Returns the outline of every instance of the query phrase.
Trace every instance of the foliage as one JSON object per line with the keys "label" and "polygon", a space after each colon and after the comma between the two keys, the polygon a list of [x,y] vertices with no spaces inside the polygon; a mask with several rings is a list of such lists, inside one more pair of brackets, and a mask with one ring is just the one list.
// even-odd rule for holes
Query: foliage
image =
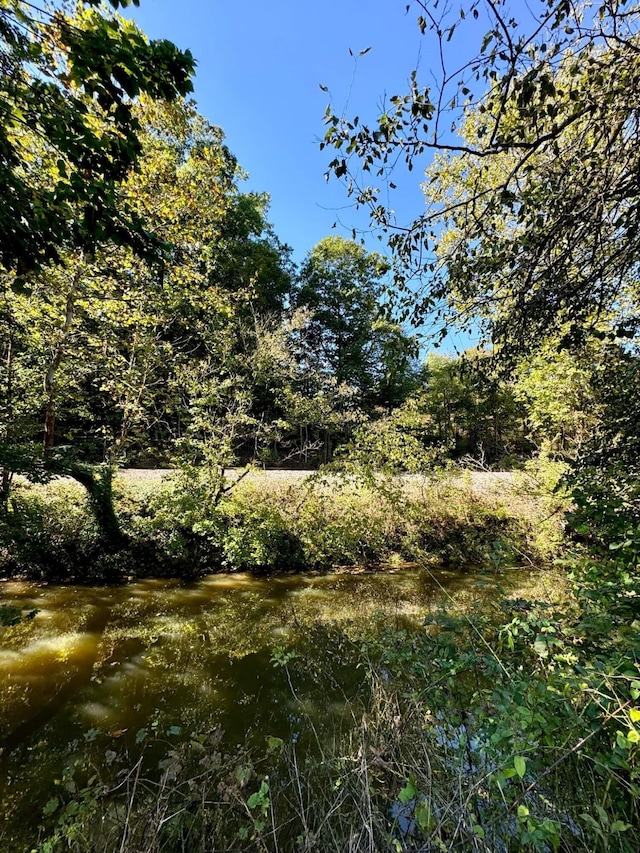
{"label": "foliage", "polygon": [[493,359],[483,352],[470,350],[458,359],[430,353],[415,379],[414,388],[402,403],[398,404],[387,414],[370,419],[356,429],[349,445],[339,449],[338,456],[383,470],[416,472],[429,470],[453,459],[475,464],[481,467],[503,465],[510,460],[527,458],[532,450],[531,434],[527,427],[528,406],[523,405],[524,391],[519,379],[509,381],[498,376]]}
{"label": "foliage", "polygon": [[[423,89],[417,70],[412,73],[409,93],[389,95],[374,123],[346,118],[330,104],[325,118],[328,128],[323,144],[337,151],[328,168],[339,178],[347,177],[349,193],[370,209],[372,222],[390,234],[389,243],[397,262],[399,283],[417,276],[425,286],[418,300],[413,289],[407,291],[406,312],[421,318],[433,311],[445,322],[454,319],[471,327],[480,320],[486,335],[501,345],[504,353],[518,354],[552,332],[567,327],[567,341],[580,341],[588,330],[602,331],[598,324],[611,322],[611,335],[633,335],[636,326],[638,242],[637,157],[638,8],[634,3],[601,4],[596,9],[541,0],[514,17],[503,3],[468,3],[458,12],[452,7],[435,7],[417,0],[419,29],[430,44],[429,54],[442,57],[434,83]],[[408,169],[427,167],[427,210],[408,226],[396,223],[393,206],[382,201],[394,186],[394,165],[403,159]],[[486,29],[477,52],[460,60],[448,43],[464,37],[464,30]],[[381,184],[368,183],[369,173]]]}
{"label": "foliage", "polygon": [[[8,0],[0,6],[0,35],[3,47],[0,75],[0,181],[4,189],[0,225],[3,235],[1,260],[6,269],[22,274],[41,264],[59,260],[62,246],[91,251],[107,241],[131,246],[143,253],[157,255],[160,245],[149,233],[144,222],[117,190],[138,162],[141,151],[134,99],[142,94],[169,101],[190,91],[194,62],[189,52],[181,52],[167,40],[149,42],[132,22],[96,9],[97,2],[80,3],[73,15],[64,9],[42,10],[20,0]],[[45,153],[50,172],[43,176],[40,157],[32,145],[34,138]],[[113,0],[113,7],[128,6],[128,0]]]}
{"label": "foliage", "polygon": [[[88,486],[93,507],[102,475],[90,472],[85,463],[120,463],[135,451],[167,456],[175,451],[174,442],[186,436],[192,447],[199,439],[213,442],[226,430],[230,459],[250,428],[277,417],[271,412],[252,412],[253,399],[241,385],[249,372],[246,357],[258,348],[251,335],[246,335],[249,350],[237,351],[238,325],[249,327],[250,308],[258,298],[267,305],[277,304],[290,284],[285,249],[267,235],[265,197],[239,196],[237,163],[224,144],[223,132],[202,120],[192,104],[180,100],[164,105],[143,97],[131,108],[139,135],[138,169],[123,184],[132,206],[165,245],[173,246],[162,268],[148,266],[123,248],[109,243],[90,255],[60,249],[65,266],[48,265],[32,276],[28,294],[4,289],[2,323],[7,332],[0,376],[6,393],[0,415],[3,507],[7,504],[12,476],[17,472],[42,480],[42,471],[70,474]],[[106,502],[96,518],[102,525],[106,548],[122,546],[116,519]],[[232,280],[228,254],[242,250],[246,254],[244,268]],[[45,456],[36,445],[44,421]],[[68,452],[59,447],[63,435]]]}
{"label": "foliage", "polygon": [[74,484],[52,483],[46,486],[30,487],[22,486],[13,490],[8,511],[1,520],[2,552],[2,574],[21,575],[61,580],[77,576],[80,570],[88,577],[98,578],[100,572],[97,562],[101,549],[99,532],[87,509],[81,490]]}
{"label": "foliage", "polygon": [[531,448],[523,429],[525,411],[518,401],[513,381],[508,378],[501,378],[492,355],[482,350],[469,350],[456,360],[433,354],[429,355],[423,369],[424,385],[418,401],[430,424],[430,441],[449,447],[454,458],[473,457],[482,464],[495,465],[504,457],[529,455]]}
{"label": "foliage", "polygon": [[354,402],[377,402],[387,405],[396,400],[411,371],[411,360],[416,343],[405,337],[398,327],[385,319],[381,302],[383,276],[389,271],[388,264],[379,254],[366,252],[358,243],[337,237],[327,237],[314,247],[308,255],[301,269],[295,298],[296,306],[310,310],[309,320],[300,333],[299,347],[301,360],[308,362],[301,381],[314,373],[320,381],[328,375],[337,386],[345,385],[355,389]]}
{"label": "foliage", "polygon": [[530,440],[546,452],[572,461],[576,460],[602,421],[598,399],[591,381],[601,356],[596,346],[577,353],[558,348],[557,341],[543,346],[534,354],[523,360],[518,367],[515,383],[515,395],[524,405]]}
{"label": "foliage", "polygon": [[363,425],[355,430],[350,444],[340,448],[337,457],[337,465],[352,464],[388,474],[406,472],[415,474],[428,472],[444,464],[448,447],[434,443],[427,447],[423,439],[428,427],[425,429],[425,417],[416,400],[412,397],[390,415]]}
{"label": "foliage", "polygon": [[[100,767],[80,759],[61,774],[45,808],[43,850],[134,850],[139,851],[218,850],[349,849],[357,851],[449,850],[606,853],[631,853],[638,847],[638,766],[640,674],[635,650],[629,650],[629,637],[638,635],[624,611],[633,598],[631,589],[613,627],[601,618],[610,608],[588,571],[575,575],[573,593],[543,601],[504,598],[494,577],[481,605],[462,615],[453,608],[433,608],[422,630],[393,627],[382,617],[364,630],[319,629],[307,641],[330,651],[330,666],[298,645],[287,643],[272,650],[272,666],[286,675],[295,709],[293,732],[262,729],[252,746],[228,746],[221,730],[184,731],[181,726],[152,724],[138,731],[139,761],[94,730]],[[344,700],[338,722],[309,709],[303,689],[309,678],[329,683],[337,661],[364,676],[364,684]]]}
{"label": "foliage", "polygon": [[399,795],[400,802],[409,802],[418,824],[417,807],[426,799],[434,818],[432,826],[413,828],[435,833],[449,848],[453,842],[450,832],[476,834],[474,823],[483,829],[478,835],[491,846],[527,850],[568,849],[632,851],[637,841],[637,747],[638,694],[637,629],[629,625],[628,603],[633,607],[634,589],[628,585],[612,624],[610,603],[621,588],[601,588],[601,567],[592,566],[591,571],[576,571],[574,607],[552,607],[548,603],[519,600],[502,601],[493,616],[484,612],[462,618],[445,612],[428,618],[426,636],[412,637],[384,628],[379,666],[400,680],[399,716],[422,721],[420,737],[428,739],[429,768],[444,749],[450,770],[460,767],[458,814],[469,815],[469,821],[455,828],[447,822],[451,792],[440,806],[432,793],[433,777],[423,764],[411,764],[413,774]]}
{"label": "foliage", "polygon": [[295,529],[291,530],[291,525],[281,506],[273,505],[262,496],[245,494],[240,498],[235,496],[221,505],[220,510],[222,523],[226,531],[222,541],[223,560],[222,565],[233,570],[248,569],[255,572],[303,569],[309,565]]}
{"label": "foliage", "polygon": [[584,542],[592,554],[604,555],[606,564],[610,549],[617,550],[619,560],[626,556],[631,563],[636,559],[635,543],[640,525],[640,505],[638,479],[639,440],[636,414],[638,410],[638,356],[636,350],[628,347],[623,348],[609,344],[605,346],[593,367],[590,379],[590,392],[597,407],[599,418],[593,425],[589,438],[583,443],[580,455],[565,479],[567,487],[571,489],[574,507],[567,519],[577,538]]}
{"label": "foliage", "polygon": [[373,565],[423,559],[448,563],[502,565],[508,556],[527,565],[549,559],[550,542],[557,543],[561,519],[555,503],[552,509],[546,491],[526,498],[524,485],[500,485],[501,493],[475,493],[470,480],[449,473],[438,477],[390,477],[357,465],[298,484],[282,477],[282,485],[248,468],[238,483],[235,474],[225,477],[222,467],[212,461],[207,465],[187,466],[159,483],[136,487],[116,476],[113,486],[113,500],[124,541],[117,553],[110,553],[77,484],[55,481],[46,486],[22,486],[12,495],[1,528],[0,569],[4,575],[21,575],[52,580],[79,580],[150,576],[188,577],[221,570],[263,572]]}

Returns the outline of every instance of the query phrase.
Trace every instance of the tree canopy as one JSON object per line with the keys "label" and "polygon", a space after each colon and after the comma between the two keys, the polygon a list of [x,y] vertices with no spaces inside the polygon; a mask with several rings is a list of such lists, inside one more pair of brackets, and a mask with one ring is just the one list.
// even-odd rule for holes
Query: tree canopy
{"label": "tree canopy", "polygon": [[[487,335],[511,352],[522,352],[551,332],[561,331],[568,342],[581,339],[588,331],[632,336],[638,326],[639,196],[640,45],[638,5],[628,1],[582,7],[563,0],[541,0],[512,14],[506,2],[471,2],[457,12],[415,0],[409,7],[419,11],[418,26],[440,58],[441,76],[427,88],[420,88],[417,71],[412,74],[410,92],[386,97],[383,111],[370,126],[327,110],[325,143],[337,150],[329,170],[346,181],[358,204],[369,206],[373,222],[385,231],[398,263],[397,285],[405,288],[407,311],[420,320],[432,312],[444,322],[481,323]],[[394,170],[403,160],[407,169],[426,168],[426,210],[410,224],[397,222],[381,188],[393,188]],[[466,27],[487,28],[476,54],[461,61],[450,48]],[[418,294],[406,283],[418,279]]]}
{"label": "tree canopy", "polygon": [[301,335],[302,356],[320,377],[330,377],[336,384],[350,387],[355,400],[383,404],[403,398],[403,386],[411,372],[412,357],[415,353],[415,342],[404,334],[399,326],[389,318],[383,305],[384,280],[389,270],[389,262],[377,253],[367,251],[357,242],[339,237],[326,237],[309,252],[301,269],[295,299],[296,306],[311,312]]}
{"label": "tree canopy", "polygon": [[[1,0],[0,7],[0,180],[3,202],[0,212],[0,230],[3,235],[0,260],[7,270],[21,274],[59,258],[62,247],[90,250],[106,240],[131,246],[144,255],[157,253],[159,246],[119,187],[138,162],[141,153],[140,126],[135,110],[135,99],[144,94],[167,101],[190,92],[194,61],[189,51],[182,52],[167,40],[149,41],[132,22],[97,9],[97,0],[82,2],[72,9],[64,6],[50,11],[19,0]],[[127,6],[130,0],[112,0],[113,7]]]}

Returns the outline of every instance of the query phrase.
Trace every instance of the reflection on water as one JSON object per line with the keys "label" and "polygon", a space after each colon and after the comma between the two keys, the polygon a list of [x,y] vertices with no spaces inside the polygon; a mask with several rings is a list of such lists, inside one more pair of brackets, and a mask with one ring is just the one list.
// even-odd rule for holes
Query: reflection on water
{"label": "reflection on water", "polygon": [[[0,632],[0,742],[5,783],[0,782],[0,795],[7,818],[19,807],[23,795],[47,797],[54,768],[69,752],[69,744],[84,744],[88,730],[126,738],[135,750],[135,734],[152,720],[189,731],[222,725],[231,744],[243,742],[253,732],[291,735],[302,702],[320,718],[339,714],[363,675],[348,665],[343,636],[365,626],[377,612],[398,626],[419,626],[428,610],[451,598],[462,609],[480,596],[494,594],[491,586],[482,588],[479,575],[408,568],[369,573],[256,577],[239,574],[210,576],[190,584],[164,580],[145,580],[125,587],[101,588],[4,583],[0,589],[3,602],[22,608],[39,608],[36,618]],[[272,666],[273,647],[296,648],[304,653],[307,669],[298,676],[294,697],[285,668]],[[531,578],[514,573],[514,594],[525,595]],[[43,755],[52,761],[50,770],[42,766]]]}

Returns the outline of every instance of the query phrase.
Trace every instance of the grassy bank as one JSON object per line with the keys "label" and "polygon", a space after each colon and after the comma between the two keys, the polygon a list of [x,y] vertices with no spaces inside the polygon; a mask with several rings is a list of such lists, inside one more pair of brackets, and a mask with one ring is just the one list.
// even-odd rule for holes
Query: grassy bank
{"label": "grassy bank", "polygon": [[450,474],[427,478],[363,479],[332,476],[327,478],[278,475],[257,472],[236,484],[196,470],[162,479],[118,478],[114,485],[114,504],[127,545],[114,554],[104,548],[81,486],[63,479],[39,486],[23,484],[15,488],[0,534],[0,570],[6,576],[94,582],[144,576],[188,576],[217,571],[271,572],[404,562],[416,560],[473,564],[509,562],[535,566],[549,559],[561,538],[560,502],[529,476]]}

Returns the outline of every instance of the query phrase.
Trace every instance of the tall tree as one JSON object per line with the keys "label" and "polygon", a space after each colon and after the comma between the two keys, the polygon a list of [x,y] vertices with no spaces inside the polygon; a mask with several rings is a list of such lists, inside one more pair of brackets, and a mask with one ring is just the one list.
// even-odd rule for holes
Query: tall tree
{"label": "tall tree", "polygon": [[352,388],[355,402],[373,404],[383,384],[387,382],[386,395],[394,393],[387,385],[392,375],[399,384],[404,380],[398,373],[403,358],[396,358],[395,370],[392,369],[393,356],[405,355],[404,368],[408,372],[410,368],[407,357],[411,346],[397,326],[387,321],[382,304],[384,278],[389,271],[389,263],[380,254],[367,252],[359,243],[338,237],[326,237],[310,251],[300,271],[299,284],[295,299],[297,307],[307,309],[310,316],[302,332],[302,355],[319,378]]}
{"label": "tall tree", "polygon": [[[123,246],[103,246],[90,257],[66,250],[62,265],[49,265],[33,276],[30,294],[5,292],[8,315],[30,330],[13,356],[26,382],[24,366],[29,358],[37,363],[35,389],[29,396],[32,415],[45,410],[45,443],[51,450],[64,444],[72,453],[74,461],[120,463],[133,457],[170,458],[175,441],[186,433],[203,436],[208,421],[216,438],[229,426],[229,445],[256,445],[250,431],[266,432],[276,411],[269,401],[272,384],[265,375],[261,392],[256,378],[264,374],[263,366],[253,374],[255,353],[262,347],[263,327],[276,324],[291,282],[288,255],[266,223],[267,196],[242,195],[237,185],[242,173],[225,145],[222,131],[205,121],[190,102],[159,103],[143,97],[134,109],[141,128],[142,153],[136,170],[121,189],[167,249],[162,264],[150,265]],[[49,461],[64,464],[59,452],[51,453]],[[34,439],[39,430],[32,427],[28,435]],[[46,377],[46,395],[39,391]]]}

